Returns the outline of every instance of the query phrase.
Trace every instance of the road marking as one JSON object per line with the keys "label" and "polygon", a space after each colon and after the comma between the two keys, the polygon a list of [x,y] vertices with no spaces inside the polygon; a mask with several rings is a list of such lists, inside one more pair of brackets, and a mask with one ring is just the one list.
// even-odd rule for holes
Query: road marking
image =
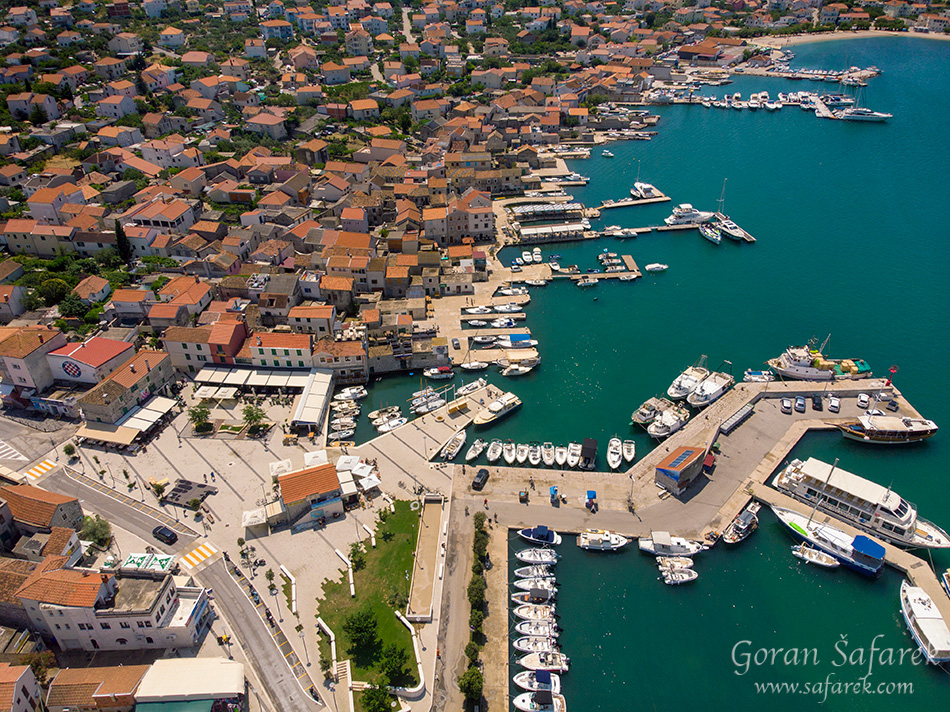
{"label": "road marking", "polygon": [[56,464],[48,459],[45,459],[29,470],[25,473],[27,477],[35,480],[56,467]]}
{"label": "road marking", "polygon": [[14,448],[0,439],[0,459],[7,460],[29,461],[29,459]]}
{"label": "road marking", "polygon": [[196,547],[195,549],[181,557],[182,563],[189,568],[193,568],[212,556],[217,553],[217,549],[209,543],[205,543]]}

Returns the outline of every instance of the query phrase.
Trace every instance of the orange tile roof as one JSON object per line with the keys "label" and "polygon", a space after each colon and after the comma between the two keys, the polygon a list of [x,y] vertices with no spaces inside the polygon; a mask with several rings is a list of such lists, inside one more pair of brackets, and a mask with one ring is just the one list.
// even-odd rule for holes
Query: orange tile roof
{"label": "orange tile roof", "polygon": [[19,359],[24,358],[43,346],[60,333],[47,327],[34,326],[20,329],[0,341],[0,356]]}
{"label": "orange tile roof", "polygon": [[53,707],[98,707],[96,697],[127,697],[133,694],[150,666],[146,665],[120,665],[116,666],[84,668],[68,668],[60,670],[50,685],[47,705]]}
{"label": "orange tile roof", "polygon": [[110,380],[126,388],[130,387],[146,377],[150,370],[158,368],[164,361],[171,359],[168,353],[143,349],[108,376],[106,380]]}
{"label": "orange tile roof", "polygon": [[323,289],[337,291],[352,291],[353,279],[348,277],[338,276],[334,276],[324,275],[320,281],[320,288]]}
{"label": "orange tile roof", "polygon": [[63,568],[68,558],[60,556],[52,556],[46,558],[15,594],[19,597],[42,603],[62,606],[91,608],[98,601],[101,587],[113,578],[113,574],[101,574],[85,570],[69,569]]}
{"label": "orange tile roof", "polygon": [[309,497],[339,490],[340,484],[334,464],[327,463],[319,466],[285,474],[278,477],[278,482],[281,492],[281,496],[285,504],[299,502]]}
{"label": "orange tile roof", "polygon": [[15,519],[37,527],[50,527],[55,512],[60,505],[79,501],[74,497],[68,496],[52,492],[29,485],[10,485],[0,489],[0,498],[6,500]]}

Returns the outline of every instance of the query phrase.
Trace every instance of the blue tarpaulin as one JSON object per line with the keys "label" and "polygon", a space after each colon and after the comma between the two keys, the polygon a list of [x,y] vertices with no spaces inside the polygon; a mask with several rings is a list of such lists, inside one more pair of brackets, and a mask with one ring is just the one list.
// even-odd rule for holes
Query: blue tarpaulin
{"label": "blue tarpaulin", "polygon": [[854,538],[852,546],[855,552],[859,553],[871,558],[883,560],[886,552],[883,546],[863,535],[859,535]]}
{"label": "blue tarpaulin", "polygon": [[590,500],[595,500],[597,496],[596,491],[591,490],[587,490],[587,499]]}

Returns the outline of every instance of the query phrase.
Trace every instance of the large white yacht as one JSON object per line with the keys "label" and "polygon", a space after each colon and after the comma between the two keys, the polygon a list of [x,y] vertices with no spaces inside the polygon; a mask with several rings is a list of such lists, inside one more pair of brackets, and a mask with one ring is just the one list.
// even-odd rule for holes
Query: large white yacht
{"label": "large white yacht", "polygon": [[476,426],[485,425],[495,421],[501,418],[520,407],[522,403],[521,399],[513,393],[508,392],[503,394],[491,402],[480,412],[476,416],[473,421]]}
{"label": "large white yacht", "polygon": [[834,112],[834,114],[839,120],[870,122],[884,122],[893,117],[893,115],[888,113],[874,111],[866,108],[858,107],[851,107]]}
{"label": "large white yacht", "polygon": [[776,487],[797,499],[813,506],[818,501],[818,508],[867,532],[900,546],[932,548],[950,548],[950,538],[942,529],[926,520],[919,518],[915,505],[906,501],[891,489],[814,458],[810,458],[806,461],[794,460],[776,477]]}
{"label": "large white yacht", "polygon": [[671,216],[667,217],[664,221],[667,226],[693,224],[697,224],[708,220],[713,217],[713,213],[699,211],[690,204],[683,203],[675,207]]}

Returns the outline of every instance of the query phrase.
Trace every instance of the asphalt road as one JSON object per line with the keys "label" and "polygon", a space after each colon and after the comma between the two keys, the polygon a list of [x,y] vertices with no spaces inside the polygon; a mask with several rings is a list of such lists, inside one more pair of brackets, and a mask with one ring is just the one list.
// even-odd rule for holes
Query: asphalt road
{"label": "asphalt road", "polygon": [[274,642],[268,629],[244,593],[227,573],[224,560],[219,559],[196,574],[202,583],[213,590],[216,609],[222,613],[227,625],[240,642],[248,659],[252,661],[258,676],[278,711],[294,712],[325,709],[313,701],[301,688]]}

